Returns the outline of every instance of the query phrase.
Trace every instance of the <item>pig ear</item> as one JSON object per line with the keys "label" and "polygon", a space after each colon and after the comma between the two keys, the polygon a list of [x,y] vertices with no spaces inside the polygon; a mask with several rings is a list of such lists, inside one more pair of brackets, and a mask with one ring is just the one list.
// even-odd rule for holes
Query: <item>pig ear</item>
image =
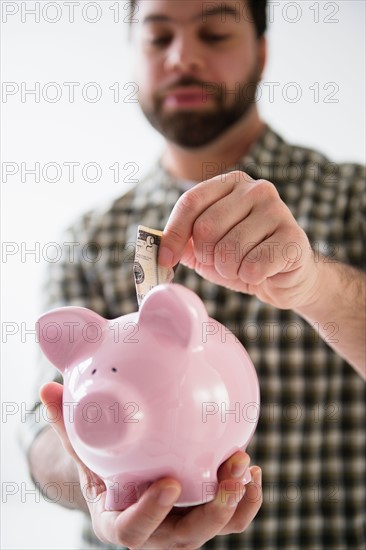
{"label": "pig ear", "polygon": [[200,345],[202,342],[202,333],[203,323],[208,321],[208,316],[204,305],[200,299],[195,293],[181,285],[175,284],[166,284],[164,285],[159,285],[152,289],[143,301],[139,316],[139,323],[141,327],[145,327],[150,332],[162,337],[166,343],[168,341],[174,342],[183,347]]}
{"label": "pig ear", "polygon": [[63,307],[46,313],[39,318],[36,324],[36,331],[41,348],[49,360],[62,372],[73,362],[77,359],[81,359],[93,353],[99,346],[103,339],[103,330],[108,325],[108,321],[94,312],[88,309],[80,307]]}

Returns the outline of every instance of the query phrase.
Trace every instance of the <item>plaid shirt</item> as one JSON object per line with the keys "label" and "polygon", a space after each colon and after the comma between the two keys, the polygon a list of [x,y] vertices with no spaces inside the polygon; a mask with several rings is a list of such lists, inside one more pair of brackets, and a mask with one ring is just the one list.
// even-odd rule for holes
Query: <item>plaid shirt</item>
{"label": "plaid shirt", "polygon": [[[263,471],[263,504],[256,518],[244,533],[215,537],[203,547],[217,550],[236,549],[360,549],[366,549],[365,529],[365,385],[359,375],[320,338],[317,324],[310,326],[292,311],[277,309],[260,301],[255,297],[233,292],[204,280],[192,271],[180,265],[174,281],[189,287],[202,298],[210,315],[235,332],[249,353],[258,373],[261,391],[261,412],[256,433],[247,450],[254,464],[260,465]],[[150,174],[133,189],[110,204],[85,214],[63,237],[65,260],[51,265],[46,291],[48,299],[45,309],[69,305],[85,306],[110,319],[137,310],[133,270],[134,248],[138,223],[162,230],[174,205],[182,192],[178,182],[168,175],[158,164]],[[364,172],[362,166],[351,164],[336,165],[317,152],[288,144],[268,127],[237,167],[255,178],[264,178],[274,183],[281,197],[307,234],[314,249],[328,256],[330,261],[340,261],[362,268],[365,234],[365,213]],[[89,524],[84,530],[84,548],[117,548],[99,543]],[[43,425],[35,422],[29,415],[28,446]],[[329,342],[337,338],[338,328],[330,318],[325,337]],[[55,378],[55,370],[43,360],[42,382]],[[67,243],[73,243],[73,256]]]}

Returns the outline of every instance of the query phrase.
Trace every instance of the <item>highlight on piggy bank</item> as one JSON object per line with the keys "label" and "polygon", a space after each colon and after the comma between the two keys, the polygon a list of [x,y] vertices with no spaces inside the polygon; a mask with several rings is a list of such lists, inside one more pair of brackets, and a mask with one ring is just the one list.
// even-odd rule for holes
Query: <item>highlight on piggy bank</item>
{"label": "highlight on piggy bank", "polygon": [[[138,312],[107,320],[90,310],[80,307],[66,307],[53,310],[41,316],[37,323],[38,338],[43,352],[63,375],[64,422],[71,444],[83,462],[104,480],[107,488],[106,509],[123,510],[136,501],[151,483],[169,475],[181,482],[182,492],[176,505],[185,506],[202,504],[214,499],[217,489],[217,471],[220,465],[237,450],[245,450],[253,435],[258,421],[260,397],[256,371],[246,351],[237,338],[222,325],[209,317],[203,303],[195,293],[180,285],[171,283],[155,287],[145,298]],[[251,481],[249,470],[245,482]]]}

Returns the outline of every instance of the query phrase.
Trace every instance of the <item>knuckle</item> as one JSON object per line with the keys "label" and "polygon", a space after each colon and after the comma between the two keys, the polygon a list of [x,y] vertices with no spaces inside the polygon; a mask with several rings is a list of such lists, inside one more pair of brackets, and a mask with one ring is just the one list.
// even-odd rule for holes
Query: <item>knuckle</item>
{"label": "knuckle", "polygon": [[233,533],[241,533],[244,531],[245,527],[245,522],[242,520],[236,519],[234,518],[230,524],[230,531]]}
{"label": "knuckle", "polygon": [[166,230],[165,235],[165,239],[175,243],[177,242],[181,242],[181,241],[183,238],[183,233],[179,231],[180,230],[174,227],[170,227]]}
{"label": "knuckle", "polygon": [[245,234],[245,230],[239,225],[233,227],[224,239],[222,239],[221,243],[225,250],[238,252],[240,250],[240,246],[244,241]]}
{"label": "knuckle", "polygon": [[301,228],[293,227],[288,227],[285,232],[286,236],[285,240],[283,244],[284,251],[285,251],[292,246],[297,248],[299,252],[303,253],[304,249],[308,249],[307,242],[307,238],[305,234]]}
{"label": "knuckle", "polygon": [[255,185],[251,188],[249,192],[253,195],[254,199],[259,202],[270,201],[273,208],[273,200],[280,199],[278,192],[275,186],[271,182],[262,179],[257,181]]}
{"label": "knuckle", "polygon": [[215,269],[220,275],[226,279],[237,279],[239,268],[240,270],[240,257],[225,257],[225,255],[220,254],[214,257],[214,261]]}
{"label": "knuckle", "polygon": [[193,210],[195,210],[201,199],[200,195],[197,189],[194,188],[187,191],[181,196],[176,204],[176,208],[182,213],[184,214]]}
{"label": "knuckle", "polygon": [[287,220],[291,215],[289,211],[281,201],[279,197],[271,198],[267,193],[264,197],[264,193],[261,200],[263,205],[263,216],[273,220],[280,221]]}
{"label": "knuckle", "polygon": [[248,283],[255,284],[261,279],[262,275],[262,265],[260,261],[246,261],[244,258],[240,271],[240,277],[243,281]]}
{"label": "knuckle", "polygon": [[272,192],[276,195],[278,195],[277,189],[273,183],[267,180],[263,179],[259,179],[256,183],[257,184],[256,186],[262,189],[264,189],[268,191],[268,192]]}
{"label": "knuckle", "polygon": [[244,172],[239,170],[235,170],[231,172],[229,172],[229,174],[230,178],[236,183],[246,183],[251,180],[250,176]]}
{"label": "knuckle", "polygon": [[193,239],[196,241],[202,241],[204,242],[212,240],[215,234],[215,224],[216,226],[215,220],[210,219],[208,216],[200,216],[195,222],[193,228]]}
{"label": "knuckle", "polygon": [[299,244],[300,245],[306,245],[308,244],[308,240],[307,236],[300,226],[295,226],[293,229],[293,240]]}

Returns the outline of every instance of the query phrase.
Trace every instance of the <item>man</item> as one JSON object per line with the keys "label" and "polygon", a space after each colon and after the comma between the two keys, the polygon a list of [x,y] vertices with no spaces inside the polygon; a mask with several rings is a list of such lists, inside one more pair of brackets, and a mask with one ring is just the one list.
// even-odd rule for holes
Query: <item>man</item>
{"label": "man", "polygon": [[[79,480],[81,489],[93,484],[95,495],[64,491],[63,504],[89,510],[95,532],[106,548],[126,546],[133,548],[209,548],[310,548],[365,548],[364,520],[365,515],[364,478],[365,441],[363,436],[365,357],[365,280],[361,271],[363,246],[361,204],[363,200],[362,167],[351,165],[336,166],[316,152],[288,145],[260,120],[253,97],[265,63],[265,2],[234,1],[218,2],[153,0],[135,1],[130,5],[139,22],[131,33],[136,46],[140,106],[148,119],[167,141],[161,160],[153,172],[135,188],[106,209],[89,213],[68,232],[65,242],[95,243],[102,252],[98,261],[56,265],[49,282],[49,306],[83,305],[111,318],[136,309],[131,261],[115,252],[126,250],[135,237],[137,223],[165,228],[159,260],[164,265],[182,264],[175,279],[201,295],[211,315],[236,332],[252,357],[260,378],[262,409],[257,431],[247,453],[237,453],[220,468],[218,494],[215,501],[185,510],[172,508],[181,491],[178,481],[164,478],[151,486],[136,505],[121,513],[103,511],[104,487],[100,479],[83,465],[71,448],[60,416],[63,387],[52,382],[42,388],[41,399],[49,407],[49,414],[66,453],[53,430],[46,428],[34,440],[29,453],[32,476],[43,485],[52,479],[69,489],[71,481]],[[251,456],[259,466],[251,466],[253,482],[245,488],[241,482]],[[285,168],[297,164],[301,175],[290,179]],[[203,182],[207,168],[217,167],[215,177]],[[89,548],[98,544],[90,533]],[[319,253],[319,249],[328,251],[328,257]]]}

